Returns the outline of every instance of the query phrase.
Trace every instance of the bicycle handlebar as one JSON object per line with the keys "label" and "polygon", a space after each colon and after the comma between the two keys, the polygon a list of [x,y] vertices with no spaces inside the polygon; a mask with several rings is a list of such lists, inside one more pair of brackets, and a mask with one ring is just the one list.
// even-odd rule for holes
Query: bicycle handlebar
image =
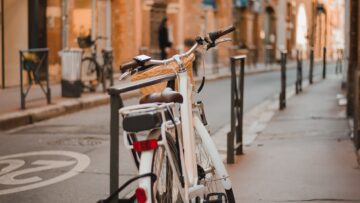
{"label": "bicycle handlebar", "polygon": [[[236,30],[234,26],[231,26],[227,28],[226,29],[208,33],[209,40],[206,36],[204,39],[200,37],[197,37],[195,41],[197,42],[185,53],[183,54],[176,55],[168,59],[162,60],[155,60],[153,59],[146,61],[146,65],[161,65],[169,63],[175,60],[176,57],[182,58],[188,56],[196,50],[199,45],[204,45],[208,46],[207,49],[211,48],[216,46],[216,40],[223,36],[232,32]],[[130,61],[125,63],[120,66],[120,71],[123,73],[129,70],[131,71],[144,64],[139,64],[139,62],[134,59]]]}
{"label": "bicycle handlebar", "polygon": [[120,64],[120,69],[121,73],[123,73],[129,70],[132,70],[138,67],[138,62],[134,60],[132,60],[130,61],[125,63],[121,65]]}
{"label": "bicycle handlebar", "polygon": [[221,30],[213,32],[210,32],[208,35],[210,39],[214,42],[221,37],[234,31],[235,31],[235,27],[233,26],[231,26],[225,29],[226,30]]}

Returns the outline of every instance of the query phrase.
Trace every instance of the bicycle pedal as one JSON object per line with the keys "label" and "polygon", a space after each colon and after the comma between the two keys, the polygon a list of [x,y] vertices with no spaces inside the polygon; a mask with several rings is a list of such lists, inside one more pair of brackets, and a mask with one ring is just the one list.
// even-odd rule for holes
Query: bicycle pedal
{"label": "bicycle pedal", "polygon": [[209,193],[211,194],[207,194],[207,195],[203,202],[206,203],[227,203],[227,198],[225,194],[226,193]]}

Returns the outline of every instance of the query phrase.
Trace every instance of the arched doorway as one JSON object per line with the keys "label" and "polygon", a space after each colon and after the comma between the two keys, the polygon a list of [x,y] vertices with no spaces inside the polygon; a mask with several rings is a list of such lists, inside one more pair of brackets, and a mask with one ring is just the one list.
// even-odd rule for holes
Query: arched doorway
{"label": "arched doorway", "polygon": [[276,52],[276,17],[274,9],[271,7],[267,7],[265,10],[264,27],[264,31],[265,37],[264,35],[265,55],[265,63],[270,63],[274,62],[274,60]]}
{"label": "arched doorway", "polygon": [[296,48],[304,53],[306,53],[307,47],[307,29],[308,31],[307,22],[307,18],[305,8],[303,4],[302,3],[299,7],[297,14],[296,27]]}
{"label": "arched doorway", "polygon": [[160,58],[160,54],[158,38],[158,32],[160,25],[162,21],[166,16],[166,12],[167,4],[165,0],[157,0],[152,4],[150,12],[150,55],[151,55],[156,58]]}

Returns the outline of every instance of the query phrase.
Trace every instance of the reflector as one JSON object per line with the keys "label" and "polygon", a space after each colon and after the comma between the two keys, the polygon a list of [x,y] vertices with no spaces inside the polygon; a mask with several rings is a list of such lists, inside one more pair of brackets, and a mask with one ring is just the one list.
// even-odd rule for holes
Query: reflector
{"label": "reflector", "polygon": [[139,203],[145,203],[147,199],[145,191],[143,188],[137,188],[135,192],[135,196],[138,202]]}
{"label": "reflector", "polygon": [[137,141],[133,143],[133,147],[134,151],[139,152],[145,151],[152,150],[156,149],[158,147],[157,140],[153,139],[149,139],[151,140],[139,141]]}

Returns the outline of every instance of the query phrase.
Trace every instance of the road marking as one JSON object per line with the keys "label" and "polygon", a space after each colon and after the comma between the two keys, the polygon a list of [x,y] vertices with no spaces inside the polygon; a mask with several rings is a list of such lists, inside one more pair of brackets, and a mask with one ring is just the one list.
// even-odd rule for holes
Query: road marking
{"label": "road marking", "polygon": [[[0,157],[0,165],[6,164],[7,166],[0,170],[0,185],[15,186],[18,186],[1,190],[0,191],[0,195],[9,194],[33,189],[50,185],[59,182],[63,181],[77,175],[88,167],[90,160],[88,156],[80,153],[67,151],[36,151],[34,152],[22,153]],[[68,171],[64,171],[66,172],[55,177],[45,180],[43,178],[36,176],[26,178],[22,178],[25,174],[29,174],[42,171],[72,166],[75,165]],[[27,168],[19,170],[16,170],[24,166],[26,162],[22,159],[30,157],[33,159],[37,157],[36,161],[31,162],[31,168]],[[67,158],[67,160],[45,160],[41,159],[41,156],[58,156]],[[73,160],[68,160],[70,158]]]}

